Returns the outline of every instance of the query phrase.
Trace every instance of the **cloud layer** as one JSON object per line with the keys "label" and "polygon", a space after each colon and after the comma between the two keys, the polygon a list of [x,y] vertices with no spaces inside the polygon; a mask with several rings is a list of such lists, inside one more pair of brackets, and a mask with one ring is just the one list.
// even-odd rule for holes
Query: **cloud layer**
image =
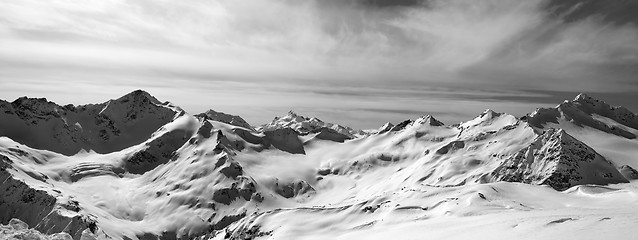
{"label": "cloud layer", "polygon": [[[435,0],[431,1],[339,0],[296,1],[290,0],[203,0],[181,1],[157,0],[63,0],[49,1],[27,0],[5,0],[0,3],[0,77],[2,98],[9,99],[24,95],[43,96],[64,103],[100,102],[140,87],[196,113],[211,108],[244,116],[254,124],[261,123],[290,108],[328,120],[340,121],[358,127],[372,127],[389,120],[394,121],[415,116],[414,112],[447,114],[439,118],[454,122],[477,114],[488,107],[520,114],[548,104],[547,100],[581,91],[602,95],[617,94],[629,97],[638,92],[638,31],[631,17],[614,1],[592,6],[592,1]],[[635,97],[618,103],[636,109]]]}

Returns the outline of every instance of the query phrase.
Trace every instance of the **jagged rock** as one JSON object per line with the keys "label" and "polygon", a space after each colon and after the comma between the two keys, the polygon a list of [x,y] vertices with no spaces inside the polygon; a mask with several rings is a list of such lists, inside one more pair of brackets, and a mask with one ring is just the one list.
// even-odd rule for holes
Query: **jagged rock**
{"label": "jagged rock", "polygon": [[247,123],[244,119],[239,116],[227,114],[222,112],[218,112],[213,110],[209,110],[204,113],[203,113],[196,115],[196,117],[225,123],[236,126],[242,127],[249,130],[254,131],[254,130],[251,125]]}
{"label": "jagged rock", "polygon": [[576,185],[591,184],[597,184],[601,185],[628,182],[613,165],[590,147],[572,137],[563,130],[550,129],[538,137],[532,145],[522,150],[511,158],[504,161],[501,166],[492,172],[492,179],[498,181],[521,182],[535,184],[546,184],[557,190],[564,190]]}
{"label": "jagged rock", "polygon": [[256,188],[253,180],[243,176],[239,176],[238,181],[233,183],[230,187],[223,188],[216,190],[213,194],[213,201],[227,205],[228,205],[233,201],[241,197],[242,198],[247,201],[251,200],[252,195],[256,193]]}
{"label": "jagged rock", "polygon": [[302,195],[315,193],[315,189],[311,185],[306,182],[302,180],[298,180],[288,183],[281,183],[276,179],[275,186],[275,192],[280,195],[286,198],[291,198]]}

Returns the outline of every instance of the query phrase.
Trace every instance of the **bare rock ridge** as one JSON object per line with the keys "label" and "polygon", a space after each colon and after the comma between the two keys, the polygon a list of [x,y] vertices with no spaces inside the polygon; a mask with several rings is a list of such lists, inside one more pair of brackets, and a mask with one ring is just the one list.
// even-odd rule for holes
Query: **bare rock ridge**
{"label": "bare rock ridge", "polygon": [[445,124],[436,119],[430,115],[425,115],[420,117],[415,120],[405,120],[395,125],[389,122],[384,125],[378,129],[377,133],[380,134],[388,132],[395,132],[403,130],[411,126],[422,125],[433,126],[437,127],[441,126],[445,126]]}
{"label": "bare rock ridge", "polygon": [[588,146],[572,137],[563,130],[550,129],[541,135],[537,139],[532,145],[522,150],[504,163],[492,173],[493,180],[519,182],[534,184],[546,184],[558,190],[564,190],[576,185],[593,184],[598,184],[602,185],[628,182],[626,178],[616,169],[614,165]]}
{"label": "bare rock ridge", "polygon": [[87,150],[91,149],[99,153],[106,153],[120,150],[142,142],[160,127],[173,120],[182,111],[166,103],[161,103],[149,94],[141,90],[137,90],[117,99],[111,100],[104,103],[78,106],[69,105],[61,106],[42,98],[30,98],[22,97],[12,102],[0,101],[0,136],[6,136],[13,140],[35,148],[48,150],[67,155],[72,155],[83,149]]}
{"label": "bare rock ridge", "polygon": [[227,114],[222,112],[218,112],[211,109],[203,113],[195,115],[195,117],[209,119],[207,120],[212,120],[221,122],[236,126],[245,128],[249,130],[254,131],[253,127],[249,124],[242,118],[239,116]]}

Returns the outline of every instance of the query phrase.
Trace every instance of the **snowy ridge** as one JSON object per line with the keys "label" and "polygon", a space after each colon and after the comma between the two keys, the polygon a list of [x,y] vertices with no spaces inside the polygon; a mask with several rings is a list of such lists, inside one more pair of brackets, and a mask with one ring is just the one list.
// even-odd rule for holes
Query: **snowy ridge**
{"label": "snowy ridge", "polygon": [[[435,238],[468,239],[456,228],[435,226],[456,226],[487,238],[472,223],[478,220],[498,227],[499,234],[556,235],[555,228],[545,228],[568,221],[580,229],[601,221],[612,223],[638,223],[638,219],[627,217],[638,214],[638,189],[636,185],[638,159],[630,155],[638,150],[638,141],[608,129],[620,129],[635,135],[638,131],[632,126],[635,115],[582,95],[551,109],[541,109],[521,119],[511,115],[487,110],[470,121],[448,126],[428,115],[394,124],[388,123],[373,134],[362,134],[352,129],[291,113],[255,130],[239,116],[211,111],[193,116],[168,103],[162,103],[144,91],[136,91],[123,97],[100,104],[77,106],[60,106],[42,99],[22,98],[13,103],[0,102],[3,110],[0,127],[0,224],[13,224],[7,235],[29,232],[16,218],[45,235],[64,232],[75,239],[87,237],[102,239],[328,239],[348,237],[374,239],[387,233],[397,234],[407,232],[422,236],[425,230]],[[76,136],[77,141],[46,142],[33,140],[42,135],[48,141],[65,138],[46,138],[40,131],[66,136]],[[88,141],[97,132],[107,132],[108,139]],[[637,233],[631,227],[617,230],[624,235]],[[83,129],[70,131],[55,126],[78,126]],[[594,139],[617,144],[610,147]],[[588,234],[595,234],[599,229],[594,227]],[[521,224],[512,232],[511,224]],[[610,128],[598,127],[597,122]]]}

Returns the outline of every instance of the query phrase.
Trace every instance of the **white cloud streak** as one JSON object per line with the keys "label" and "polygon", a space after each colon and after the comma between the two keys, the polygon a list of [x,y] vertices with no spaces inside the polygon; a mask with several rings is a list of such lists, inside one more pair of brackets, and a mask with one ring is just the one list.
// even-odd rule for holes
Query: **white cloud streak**
{"label": "white cloud streak", "polygon": [[[174,1],[170,0],[5,0],[0,3],[0,82],[5,90],[0,90],[4,99],[39,92],[50,98],[70,102],[91,101],[90,96],[113,97],[133,89],[123,89],[121,85],[147,89],[165,99],[183,103],[185,108],[200,111],[211,107],[239,114],[247,114],[260,122],[272,118],[261,111],[257,114],[233,108],[243,104],[274,109],[293,107],[312,109],[342,109],[396,108],[397,104],[438,112],[437,101],[452,101],[461,107],[472,95],[445,97],[441,94],[404,94],[413,89],[431,88],[467,92],[484,96],[499,94],[518,95],[523,90],[556,91],[637,92],[638,30],[633,25],[613,25],[590,18],[568,24],[550,16],[542,0],[441,0],[410,7],[371,7],[359,1],[225,0]],[[361,87],[358,95],[334,94],[330,100],[325,100],[325,95],[315,96],[307,92],[335,92],[365,85],[371,92]],[[451,112],[451,120],[474,114],[472,109],[459,107]],[[84,97],[69,97],[68,93],[75,91],[77,85],[87,93]],[[503,108],[526,107],[537,103],[519,102]],[[390,98],[382,98],[372,93],[386,90]],[[211,93],[196,97],[199,103],[187,101],[194,94]]]}

